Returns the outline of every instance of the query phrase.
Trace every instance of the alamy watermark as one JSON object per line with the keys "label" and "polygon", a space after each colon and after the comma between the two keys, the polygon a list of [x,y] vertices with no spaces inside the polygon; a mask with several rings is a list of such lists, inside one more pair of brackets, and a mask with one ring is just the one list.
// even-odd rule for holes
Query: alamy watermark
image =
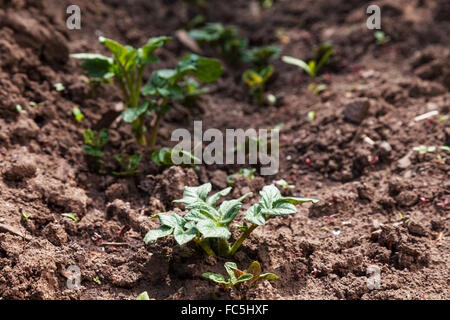
{"label": "alamy watermark", "polygon": [[[183,152],[172,152],[172,162],[177,165],[186,164],[192,164],[192,159],[184,153],[192,153],[195,157],[194,164],[237,164],[242,165],[246,164],[253,165],[259,164],[261,166],[260,175],[273,175],[277,173],[279,168],[279,130],[275,129],[226,129],[225,134],[221,131],[214,128],[210,128],[203,132],[203,125],[202,121],[194,121],[194,127],[193,138],[190,132],[186,129],[181,128],[174,131],[171,136],[171,141],[175,141],[179,143],[174,147],[174,151],[185,151]],[[205,142],[208,144],[204,147]]]}

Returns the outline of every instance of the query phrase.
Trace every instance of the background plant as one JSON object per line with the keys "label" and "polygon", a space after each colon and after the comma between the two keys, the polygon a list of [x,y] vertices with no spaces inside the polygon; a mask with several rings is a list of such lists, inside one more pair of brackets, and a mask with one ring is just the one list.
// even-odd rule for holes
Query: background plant
{"label": "background plant", "polygon": [[317,86],[316,79],[321,69],[330,62],[330,58],[334,51],[332,44],[323,44],[315,49],[315,54],[314,58],[306,62],[300,59],[289,56],[283,56],[282,59],[283,62],[297,66],[304,70],[310,77],[314,86],[310,87],[313,89]]}
{"label": "background plant", "polygon": [[[170,110],[171,100],[183,99],[183,91],[180,83],[186,75],[193,75],[203,82],[214,82],[223,72],[219,61],[194,55],[189,55],[182,59],[175,70],[160,70],[154,73],[146,86],[142,88],[143,78],[147,65],[158,62],[155,52],[172,38],[163,36],[149,39],[143,47],[137,49],[130,46],[124,46],[113,40],[102,37],[98,40],[106,46],[114,57],[107,57],[101,54],[89,53],[72,54],[71,57],[83,60],[82,66],[87,72],[88,76],[98,81],[107,82],[114,80],[120,89],[127,109],[122,114],[123,120],[132,124],[132,131],[138,143],[143,145],[154,146],[162,116]],[[146,116],[152,111],[155,115],[154,123],[149,136],[147,136]],[[141,95],[147,96],[142,100]]]}

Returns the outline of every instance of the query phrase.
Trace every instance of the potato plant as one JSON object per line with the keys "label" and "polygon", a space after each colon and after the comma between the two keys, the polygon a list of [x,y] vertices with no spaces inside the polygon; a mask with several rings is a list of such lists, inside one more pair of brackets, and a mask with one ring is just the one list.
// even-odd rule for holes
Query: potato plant
{"label": "potato plant", "polygon": [[270,281],[275,280],[280,278],[276,274],[272,273],[262,273],[262,269],[260,263],[257,261],[253,261],[249,268],[245,270],[238,269],[236,263],[232,262],[226,262],[224,266],[228,276],[228,279],[221,274],[219,274],[208,272],[202,274],[202,277],[222,286],[225,290],[232,289],[236,288],[238,285],[243,286],[245,285],[248,288],[254,285],[259,281]]}
{"label": "potato plant", "polygon": [[216,201],[230,193],[231,187],[226,188],[208,197],[212,187],[210,183],[195,187],[185,187],[183,198],[175,201],[186,205],[188,213],[182,217],[175,213],[157,215],[161,225],[158,229],[149,231],[144,238],[144,242],[151,243],[163,237],[173,235],[176,242],[180,245],[193,241],[210,256],[233,256],[243,243],[257,227],[265,224],[267,220],[275,217],[288,215],[297,212],[295,205],[307,202],[317,203],[319,201],[309,198],[283,197],[278,189],[273,185],[266,186],[261,190],[259,203],[253,205],[246,211],[244,224],[236,227],[243,233],[232,245],[229,241],[232,235],[230,229],[242,206],[242,201],[252,193],[246,194],[237,199],[227,200],[218,205]]}
{"label": "potato plant", "polygon": [[334,51],[332,44],[323,44],[315,49],[316,52],[314,58],[307,62],[300,59],[289,56],[283,56],[282,61],[289,64],[294,65],[302,69],[310,76],[313,86],[311,86],[311,89],[315,90],[317,85],[316,80],[320,70],[327,64],[330,62],[330,58]]}
{"label": "potato plant", "polygon": [[[185,89],[188,83],[187,76],[193,76],[203,82],[208,83],[216,81],[223,72],[220,62],[216,59],[206,58],[193,54],[187,55],[180,61],[175,69],[165,69],[154,71],[146,85],[142,87],[145,70],[149,64],[159,62],[154,52],[172,39],[172,38],[163,36],[149,39],[145,45],[137,49],[130,46],[124,46],[113,40],[102,37],[98,40],[106,46],[114,57],[108,57],[100,54],[88,53],[73,54],[72,58],[84,60],[81,66],[87,71],[88,76],[98,81],[107,82],[114,80],[121,92],[124,100],[126,109],[122,113],[123,120],[132,125],[132,131],[138,143],[150,147],[155,146],[161,119],[170,110],[173,103],[185,99],[185,94],[192,95],[192,89]],[[151,112],[155,117],[150,131],[147,130],[146,118]],[[199,89],[194,87],[194,94],[200,94]]]}
{"label": "potato plant", "polygon": [[187,151],[183,150],[178,150],[167,148],[163,148],[159,150],[152,153],[152,161],[158,166],[168,167],[176,165],[172,159],[172,155],[177,152],[179,157],[183,157],[189,161],[189,163],[184,162],[179,166],[191,166],[202,161],[196,157],[191,153]]}

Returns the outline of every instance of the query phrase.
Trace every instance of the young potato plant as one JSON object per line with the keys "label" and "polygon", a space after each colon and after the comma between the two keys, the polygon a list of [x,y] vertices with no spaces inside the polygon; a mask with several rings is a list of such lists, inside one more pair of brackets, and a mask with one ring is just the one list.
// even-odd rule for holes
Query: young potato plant
{"label": "young potato plant", "polygon": [[269,45],[267,46],[257,47],[245,51],[242,58],[242,62],[252,63],[252,68],[244,72],[242,79],[248,86],[250,90],[250,94],[261,106],[265,101],[269,104],[273,104],[276,102],[276,98],[271,94],[265,95],[266,84],[272,76],[274,72],[274,67],[269,62],[278,58],[281,51],[281,47],[274,45]]}
{"label": "young potato plant", "polygon": [[[154,72],[150,80],[144,88],[142,88],[144,73],[149,64],[159,62],[154,52],[172,39],[172,38],[163,36],[149,39],[145,45],[137,49],[130,46],[124,46],[113,40],[102,37],[98,40],[106,46],[114,57],[108,57],[100,54],[90,53],[80,53],[71,55],[71,57],[83,60],[82,68],[86,70],[89,77],[101,82],[109,82],[113,80],[120,89],[126,108],[121,115],[124,121],[132,124],[132,131],[138,143],[152,148],[155,144],[162,116],[170,110],[171,103],[175,100],[184,98],[181,84],[186,76],[191,75],[204,82],[214,82],[223,72],[219,61],[194,55],[188,55],[180,61],[176,70],[161,70]],[[146,118],[149,113],[154,113],[154,123],[149,134],[146,123]]]}
{"label": "young potato plant", "polygon": [[84,152],[90,156],[98,159],[104,155],[102,150],[105,145],[109,139],[109,133],[107,129],[103,129],[98,132],[98,131],[88,129],[84,129],[84,142],[85,144],[83,148]]}
{"label": "young potato plant", "polygon": [[187,151],[183,150],[178,150],[167,148],[163,148],[159,150],[152,153],[152,160],[157,166],[161,166],[168,167],[176,165],[172,159],[172,155],[177,152],[179,158],[183,157],[184,159],[189,161],[189,163],[185,163],[188,161],[184,161],[180,166],[191,166],[196,163],[200,163],[202,161],[196,157],[191,153]]}
{"label": "young potato plant", "polygon": [[245,83],[246,83],[250,90],[250,95],[256,100],[258,104],[262,105],[264,101],[264,95],[266,84],[271,76],[272,76],[275,68],[271,65],[270,65],[260,69],[250,69],[244,72],[242,78]]}
{"label": "young potato plant", "polygon": [[132,176],[138,173],[139,173],[138,167],[142,157],[141,154],[129,155],[128,154],[122,155],[117,154],[113,156],[118,163],[120,168],[120,170],[118,171],[114,171],[111,173],[115,176],[123,177],[126,176]]}
{"label": "young potato plant", "polygon": [[227,176],[227,184],[230,186],[234,186],[234,181],[236,177],[241,175],[246,177],[247,179],[251,179],[250,180],[255,178],[254,174],[256,170],[256,169],[253,168],[251,169],[242,168],[244,169],[240,169],[238,172],[231,175]]}
{"label": "young potato plant", "polygon": [[262,273],[262,269],[260,264],[258,261],[254,261],[247,270],[239,270],[235,262],[226,262],[224,265],[226,271],[228,275],[228,279],[221,274],[219,274],[208,272],[202,274],[202,278],[203,277],[209,280],[222,286],[226,290],[235,288],[238,285],[244,285],[248,288],[254,285],[259,281],[270,281],[275,280],[280,278],[276,274],[272,273]]}
{"label": "young potato plant", "polygon": [[239,36],[237,28],[233,26],[227,27],[224,26],[220,23],[207,23],[206,25],[200,28],[190,30],[188,34],[193,39],[201,43],[208,43],[210,46],[219,50],[222,56],[232,63],[236,63],[241,60],[242,54],[247,47],[248,41],[244,38]]}
{"label": "young potato plant", "polygon": [[222,75],[223,71],[221,64],[217,59],[201,57],[195,54],[189,54],[180,61],[175,69],[162,69],[153,72],[148,82],[142,89],[142,94],[146,99],[146,103],[137,109],[132,110],[126,110],[127,113],[123,115],[126,122],[133,122],[145,115],[149,110],[153,110],[156,115],[155,122],[150,137],[149,146],[153,147],[155,144],[160,123],[163,116],[170,111],[172,106],[175,101],[185,101],[189,96],[198,95],[202,93],[198,87],[194,88],[194,92],[188,86],[193,84],[188,81],[190,75],[205,83],[211,83],[215,81]]}
{"label": "young potato plant", "polygon": [[261,190],[259,203],[252,206],[248,209],[245,215],[246,222],[241,226],[236,226],[243,233],[232,245],[229,241],[231,234],[230,230],[232,223],[238,214],[242,206],[242,201],[252,193],[248,193],[237,199],[223,201],[219,206],[215,205],[219,199],[230,193],[231,187],[222,190],[209,197],[208,196],[212,188],[210,182],[197,187],[185,187],[183,198],[175,201],[186,205],[188,213],[182,217],[174,213],[170,215],[161,213],[157,215],[161,224],[160,228],[148,232],[143,241],[150,244],[160,238],[173,235],[176,242],[180,245],[193,241],[210,256],[233,256],[242,244],[257,227],[265,224],[267,220],[274,217],[288,215],[297,212],[295,205],[307,202],[317,203],[319,201],[309,198],[283,197],[278,189],[273,185],[266,186]]}
{"label": "young potato plant", "polygon": [[309,88],[317,93],[324,90],[324,85],[318,85],[316,81],[319,72],[324,66],[330,62],[330,58],[334,51],[332,44],[324,44],[315,49],[316,53],[314,59],[310,60],[306,62],[300,59],[289,56],[283,56],[282,61],[289,64],[297,66],[304,70],[310,77],[312,82]]}

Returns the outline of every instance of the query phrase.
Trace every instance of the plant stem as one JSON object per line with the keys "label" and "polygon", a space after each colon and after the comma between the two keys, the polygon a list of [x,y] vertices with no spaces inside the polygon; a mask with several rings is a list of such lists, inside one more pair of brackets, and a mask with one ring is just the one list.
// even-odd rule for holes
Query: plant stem
{"label": "plant stem", "polygon": [[195,237],[194,242],[202,248],[209,256],[216,257],[216,255],[208,244],[205,243],[204,240],[201,240]]}
{"label": "plant stem", "polygon": [[153,148],[155,145],[157,139],[157,135],[159,130],[160,122],[164,113],[160,112],[156,114],[156,120],[154,126],[153,126],[151,134],[148,145],[149,148]]}
{"label": "plant stem", "polygon": [[230,250],[229,253],[231,256],[235,254],[245,240],[258,226],[259,225],[253,224],[240,236],[240,237],[233,245]]}

